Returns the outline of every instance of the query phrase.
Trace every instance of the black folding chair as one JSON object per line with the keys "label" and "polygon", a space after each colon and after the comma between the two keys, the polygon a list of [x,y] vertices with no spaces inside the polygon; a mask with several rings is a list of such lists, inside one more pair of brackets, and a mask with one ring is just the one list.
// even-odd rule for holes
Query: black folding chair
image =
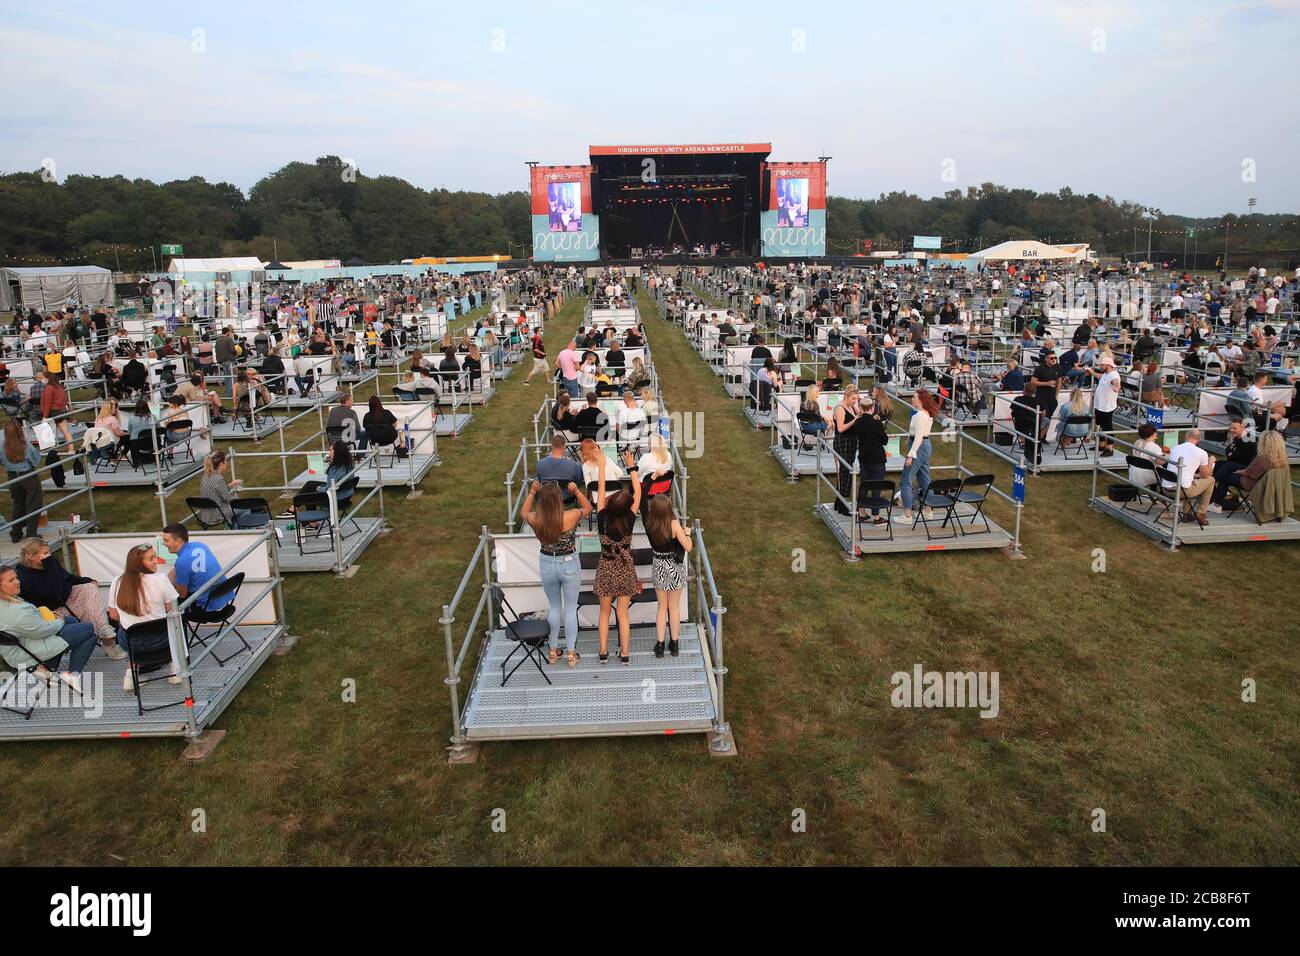
{"label": "black folding chair", "polygon": [[[196,522],[203,530],[209,530],[213,528],[232,528],[232,524],[225,516],[218,503],[209,498],[196,496],[185,497],[185,503],[189,507]],[[221,516],[218,522],[210,523],[204,520],[200,513],[202,511],[214,511]]]}
{"label": "black folding chair", "polygon": [[983,510],[989,492],[995,480],[994,474],[969,475],[964,479],[957,495],[957,503],[972,506],[974,510],[967,518],[966,524],[962,523],[961,513],[955,512],[958,528],[963,535],[971,533],[966,529],[973,526],[977,518],[983,521],[985,526],[983,532],[991,531],[988,519]]}
{"label": "black folding chair", "polygon": [[[884,512],[885,521],[883,527],[886,533],[886,540],[894,541],[892,515],[893,501],[897,486],[893,480],[859,480],[858,508]],[[859,525],[872,526],[871,518],[858,518]],[[861,528],[858,537],[864,538]]]}
{"label": "black folding chair", "polygon": [[232,514],[232,528],[237,529],[249,529],[266,527],[271,524],[272,516],[267,499],[259,497],[233,499],[230,503]]}
{"label": "black folding chair", "polygon": [[1092,420],[1089,415],[1072,415],[1067,417],[1058,437],[1055,452],[1068,459],[1072,457],[1070,453],[1072,449],[1078,449],[1079,454],[1075,457],[1082,459],[1087,457],[1087,434],[1081,438],[1076,439],[1073,445],[1067,446],[1063,444],[1064,432],[1072,426],[1090,429]]}
{"label": "black folding chair", "polygon": [[[333,549],[333,525],[331,520],[328,493],[321,491],[311,491],[297,493],[293,498],[296,544],[302,554],[324,553]],[[309,541],[320,541],[324,535],[327,540],[327,547],[323,549],[308,549],[307,545]],[[309,530],[305,527],[309,524],[314,526]]]}
{"label": "black folding chair", "polygon": [[[549,641],[549,623],[545,620],[521,618],[509,603],[499,585],[492,585],[492,597],[498,608],[506,637],[517,643],[501,664],[502,676],[501,686],[505,686],[509,679],[527,660],[531,660],[549,686],[552,682],[542,666],[541,647]],[[524,655],[507,674],[506,667],[520,649]],[[504,614],[508,610],[515,620],[507,621]]]}
{"label": "black folding chair", "polygon": [[[956,517],[957,496],[962,486],[962,479],[940,479],[932,481],[926,491],[914,516],[912,527],[915,528],[918,522],[923,525],[928,540],[939,538],[956,538],[959,534]],[[925,513],[926,509],[936,510],[941,509],[944,513],[943,519],[939,526],[940,531],[952,521],[953,525],[952,533],[948,535],[932,535],[930,527],[933,518],[926,518]]]}
{"label": "black folding chair", "polygon": [[1112,500],[1122,500],[1121,510],[1137,511],[1144,498],[1148,503],[1146,508],[1142,513],[1149,516],[1153,508],[1164,502],[1158,495],[1152,493],[1150,489],[1158,487],[1158,478],[1155,464],[1149,459],[1130,454],[1126,456],[1126,463],[1131,470],[1150,473],[1150,483],[1144,486],[1137,483],[1123,487],[1131,489],[1132,495],[1122,491],[1118,499],[1112,496]]}
{"label": "black folding chair", "polygon": [[43,662],[24,645],[19,638],[7,632],[0,632],[0,646],[13,647],[21,650],[28,660],[20,665],[10,665],[15,667],[14,677],[7,688],[0,692],[0,709],[19,716],[28,721],[40,701],[40,688],[45,687],[48,692],[48,685],[32,675],[33,686],[37,689],[27,701],[30,705],[25,711],[5,703],[12,697],[14,703],[18,703],[18,689],[24,677],[32,674]]}
{"label": "black folding chair", "polygon": [[[359,482],[359,477],[354,475],[337,485],[335,489],[335,494],[340,535],[344,539],[362,530],[354,517],[349,514]],[[345,527],[350,523],[355,530],[350,532]]]}
{"label": "black folding chair", "polygon": [[[187,632],[187,644],[191,647],[196,644],[206,647],[209,640],[216,636],[211,634],[205,639],[199,630],[203,627],[216,627],[218,635],[227,621],[236,613],[236,600],[245,578],[245,572],[236,572],[220,584],[216,585],[200,598],[210,604],[229,596],[230,601],[216,611],[199,607],[197,601],[186,608],[183,614],[183,622]],[[251,652],[251,646],[236,626],[228,632],[235,635],[244,647],[223,659],[213,650],[210,655],[221,667],[244,651]]]}
{"label": "black folding chair", "polygon": [[166,445],[173,460],[176,460],[177,455],[182,453],[187,456],[187,460],[194,461],[195,457],[192,446],[193,430],[193,421],[189,419],[177,419],[167,422],[166,427]]}
{"label": "black folding chair", "polygon": [[[149,678],[141,678],[142,674],[155,672],[172,663],[166,617],[135,624],[126,630],[126,647],[129,669],[132,676],[133,692],[136,698],[138,714],[166,709],[184,703],[184,698],[164,704],[147,707],[143,704],[142,685],[163,680],[172,675],[168,672]],[[153,649],[141,651],[134,648],[134,643],[159,639],[163,642]]]}

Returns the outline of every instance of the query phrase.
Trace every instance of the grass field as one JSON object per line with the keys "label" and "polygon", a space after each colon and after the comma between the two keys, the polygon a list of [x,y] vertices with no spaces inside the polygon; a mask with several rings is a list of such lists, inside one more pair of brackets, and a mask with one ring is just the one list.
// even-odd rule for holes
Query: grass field
{"label": "grass field", "polygon": [[[388,499],[392,533],[373,543],[350,581],[326,574],[293,577],[285,585],[291,631],[303,637],[289,655],[269,661],[217,723],[229,736],[203,764],[182,764],[177,741],[11,744],[0,754],[0,862],[8,864],[1160,864],[1295,864],[1300,858],[1300,680],[1293,601],[1300,545],[1200,547],[1173,556],[1086,506],[1088,475],[1052,475],[1030,481],[1023,539],[1028,562],[984,552],[865,558],[857,567],[843,564],[831,534],[812,513],[813,481],[787,485],[766,444],[676,328],[661,323],[644,295],[640,302],[666,402],[675,412],[703,414],[703,457],[689,461],[691,510],[702,522],[727,614],[728,712],[741,756],[714,760],[699,736],[489,744],[475,766],[449,768],[444,760],[449,724],[438,614],[465,568],[480,524],[504,530],[503,479],[547,387],[518,369],[460,438],[439,443],[444,463],[425,480],[419,500]],[[937,670],[997,670],[1001,678],[1001,714],[985,721],[973,711],[892,709],[888,676],[918,662]],[[107,531],[155,526],[158,507],[146,493],[114,492],[99,499]],[[581,299],[571,301],[546,332],[553,357],[581,318]],[[1258,703],[1240,701],[1244,677],[1258,681]],[[340,702],[343,679],[357,680],[357,703]],[[1092,574],[1092,550],[1106,549],[1107,573]],[[206,810],[207,833],[191,832],[193,809]],[[1092,810],[1106,810],[1107,832],[1092,832]],[[791,832],[794,809],[806,811],[807,832]],[[791,571],[795,548],[806,549],[807,570]],[[497,808],[506,810],[506,833],[491,828]]]}

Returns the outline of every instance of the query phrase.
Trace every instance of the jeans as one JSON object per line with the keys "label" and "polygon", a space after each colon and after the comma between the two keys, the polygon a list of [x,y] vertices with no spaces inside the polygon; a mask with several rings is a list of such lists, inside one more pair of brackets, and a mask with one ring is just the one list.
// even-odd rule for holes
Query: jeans
{"label": "jeans", "polygon": [[576,652],[578,624],[577,619],[578,598],[581,585],[581,563],[576,553],[562,556],[539,555],[539,565],[541,582],[548,601],[549,647],[558,649],[561,621],[563,615],[565,637],[569,652]]}
{"label": "jeans", "polygon": [[913,479],[917,484],[919,500],[923,503],[930,483],[931,440],[927,437],[921,443],[910,465],[905,465],[900,482],[903,505],[906,511],[911,511],[913,507]]}
{"label": "jeans", "polygon": [[[67,671],[78,675],[83,671],[97,643],[97,637],[94,624],[87,622],[78,622],[69,618],[64,620],[59,635],[68,645],[70,654]],[[51,671],[57,670],[62,654],[42,663]]]}
{"label": "jeans", "polygon": [[563,386],[570,396],[575,399],[580,397],[579,383],[577,379],[562,378]]}

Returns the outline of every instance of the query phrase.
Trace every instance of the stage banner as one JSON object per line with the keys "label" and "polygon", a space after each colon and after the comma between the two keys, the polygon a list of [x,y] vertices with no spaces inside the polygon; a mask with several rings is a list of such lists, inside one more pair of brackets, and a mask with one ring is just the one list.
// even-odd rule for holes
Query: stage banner
{"label": "stage banner", "polygon": [[766,257],[810,257],[826,255],[826,168],[824,163],[765,163],[763,167],[767,189],[767,204],[760,216],[762,255]]}
{"label": "stage banner", "polygon": [[941,237],[937,236],[914,236],[912,249],[917,250],[942,250]]}
{"label": "stage banner", "polygon": [[557,262],[593,261],[599,258],[599,218],[593,211],[591,188],[592,166],[536,166],[531,169],[531,212],[534,261]]}

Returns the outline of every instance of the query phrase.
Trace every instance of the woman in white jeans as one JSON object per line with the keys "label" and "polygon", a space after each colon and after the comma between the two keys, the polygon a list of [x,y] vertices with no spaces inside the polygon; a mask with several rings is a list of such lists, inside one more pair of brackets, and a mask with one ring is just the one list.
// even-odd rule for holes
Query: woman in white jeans
{"label": "woman in white jeans", "polygon": [[937,401],[929,391],[922,389],[916,392],[912,401],[915,411],[909,424],[909,444],[900,484],[902,502],[904,510],[903,521],[910,524],[913,520],[914,480],[918,490],[917,495],[923,508],[930,481],[930,462],[932,450],[930,436],[934,420],[939,410]]}
{"label": "woman in white jeans", "polygon": [[591,505],[583,491],[573,481],[568,483],[567,490],[578,502],[579,508],[565,511],[561,491],[557,484],[534,481],[522,508],[524,520],[532,527],[540,543],[539,562],[540,580],[548,600],[549,648],[548,659],[551,664],[557,663],[563,654],[559,638],[562,619],[568,648],[567,665],[573,668],[580,659],[577,649],[577,610],[581,579],[581,563],[577,552],[574,528],[593,511]]}

